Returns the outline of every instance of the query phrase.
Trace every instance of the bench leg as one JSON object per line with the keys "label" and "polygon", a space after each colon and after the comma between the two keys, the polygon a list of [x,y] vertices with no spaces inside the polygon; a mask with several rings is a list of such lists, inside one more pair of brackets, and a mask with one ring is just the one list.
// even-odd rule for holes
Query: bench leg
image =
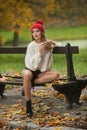
{"label": "bench leg", "polygon": [[66,108],[69,109],[71,109],[73,106],[74,101],[75,103],[75,98],[73,88],[70,86],[72,85],[68,86],[69,87],[65,88],[64,89],[62,92],[65,96],[67,100],[68,104]]}
{"label": "bench leg", "polygon": [[81,84],[77,82],[76,83],[68,85],[64,85],[58,86],[57,84],[53,86],[54,89],[59,92],[65,95],[66,98],[68,102],[68,104],[66,108],[69,109],[71,109],[72,108],[74,103],[76,103],[78,105],[82,105],[79,101],[83,87],[84,89],[86,85],[82,83]]}
{"label": "bench leg", "polygon": [[4,90],[5,88],[5,84],[0,84],[0,96],[3,97]]}
{"label": "bench leg", "polygon": [[77,103],[75,104],[80,105],[82,104],[79,102],[82,90],[84,87],[81,86],[83,85],[73,84],[75,85],[71,85],[69,86],[67,91],[65,91],[64,95],[65,95],[68,101],[68,104],[67,109],[71,109],[73,107],[73,103]]}

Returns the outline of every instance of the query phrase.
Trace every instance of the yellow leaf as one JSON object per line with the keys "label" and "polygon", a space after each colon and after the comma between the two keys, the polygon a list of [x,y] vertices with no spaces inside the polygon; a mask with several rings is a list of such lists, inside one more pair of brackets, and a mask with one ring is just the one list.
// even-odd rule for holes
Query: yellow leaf
{"label": "yellow leaf", "polygon": [[69,116],[69,113],[65,113],[64,116]]}
{"label": "yellow leaf", "polygon": [[44,105],[43,110],[44,111],[48,110],[49,109],[51,108],[46,105]]}
{"label": "yellow leaf", "polygon": [[52,130],[62,130],[62,127],[56,127]]}
{"label": "yellow leaf", "polygon": [[41,109],[40,108],[38,105],[34,105],[34,109],[35,107],[34,111],[37,112]]}

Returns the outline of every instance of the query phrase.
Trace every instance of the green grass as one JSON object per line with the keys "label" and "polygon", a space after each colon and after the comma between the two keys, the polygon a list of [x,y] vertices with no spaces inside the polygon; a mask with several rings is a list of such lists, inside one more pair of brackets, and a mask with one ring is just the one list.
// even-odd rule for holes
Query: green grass
{"label": "green grass", "polygon": [[85,26],[70,27],[68,27],[56,28],[58,27],[54,28],[48,28],[46,31],[47,36],[49,39],[60,40],[68,40],[83,39],[87,39],[87,25],[83,25]]}
{"label": "green grass", "polygon": [[[2,55],[4,54],[0,55],[0,72],[5,73],[10,72],[14,72],[14,73],[18,72],[22,72],[22,71],[24,67],[24,59],[25,55],[24,54],[20,55],[22,54],[13,55],[7,54],[9,55]],[[87,74],[87,52],[86,54],[87,50],[87,49],[80,49],[80,50],[79,54],[75,54],[73,55],[73,59],[75,74],[78,75],[78,76]],[[65,55],[58,54],[60,55],[55,54],[53,55],[54,59],[54,63],[52,68],[53,70],[57,70],[61,75],[67,74],[67,70],[66,65],[67,67],[66,63],[66,59]]]}
{"label": "green grass", "polygon": [[7,72],[21,72],[23,70],[24,66],[24,56],[26,55],[22,54],[18,54],[14,55],[16,54],[12,54],[4,55],[6,54],[1,54],[0,57],[0,72],[4,73]]}
{"label": "green grass", "polygon": [[[87,48],[85,49],[80,49],[80,50],[79,54],[74,54],[73,57],[73,62],[75,74],[78,76],[83,75],[87,75]],[[66,76],[67,72],[67,68],[66,57],[65,55],[56,55],[55,53],[54,58],[54,63],[52,68],[53,70],[57,70],[60,74],[64,75],[65,74]]]}
{"label": "green grass", "polygon": [[[83,26],[69,27],[59,27],[61,28],[57,27],[54,27],[46,28],[46,36],[48,39],[52,39],[57,41],[60,40],[68,40],[83,39],[87,39],[87,25],[81,25]],[[19,45],[22,46],[26,46],[31,39],[31,32],[28,30],[24,31],[20,31],[19,36]],[[2,43],[4,42],[2,41],[6,41],[6,44],[4,45],[12,45],[13,35],[13,31],[9,31],[3,30],[4,31],[0,31],[0,37],[1,35]],[[6,40],[3,40],[4,39]]]}

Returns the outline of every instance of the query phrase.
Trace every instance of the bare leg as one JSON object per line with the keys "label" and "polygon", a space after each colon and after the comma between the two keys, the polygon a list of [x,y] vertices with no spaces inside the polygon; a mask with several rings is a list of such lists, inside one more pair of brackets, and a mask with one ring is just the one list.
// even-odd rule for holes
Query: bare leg
{"label": "bare leg", "polygon": [[31,118],[33,114],[32,108],[31,95],[31,86],[32,72],[30,71],[25,69],[23,72],[23,80],[24,90],[26,102],[26,112],[27,116]]}
{"label": "bare leg", "polygon": [[37,80],[36,78],[35,83],[42,83],[49,82],[55,80],[59,77],[59,74],[55,71],[49,71],[42,73],[38,75]]}
{"label": "bare leg", "polygon": [[24,87],[25,97],[26,101],[30,100],[31,96],[31,83],[32,75],[31,71],[24,69],[23,72],[23,83]]}

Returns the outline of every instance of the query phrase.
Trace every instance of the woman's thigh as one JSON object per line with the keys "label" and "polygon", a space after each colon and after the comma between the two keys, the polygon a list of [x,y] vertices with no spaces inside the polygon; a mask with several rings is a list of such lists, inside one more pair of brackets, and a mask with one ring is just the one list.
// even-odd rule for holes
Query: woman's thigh
{"label": "woman's thigh", "polygon": [[37,78],[43,77],[48,75],[52,76],[57,75],[59,75],[57,71],[45,71],[47,72],[43,72],[39,74]]}
{"label": "woman's thigh", "polygon": [[55,71],[48,71],[43,73],[42,73],[38,75],[37,79],[35,81],[36,84],[39,83],[52,82],[50,81],[56,80],[59,76],[57,72]]}

